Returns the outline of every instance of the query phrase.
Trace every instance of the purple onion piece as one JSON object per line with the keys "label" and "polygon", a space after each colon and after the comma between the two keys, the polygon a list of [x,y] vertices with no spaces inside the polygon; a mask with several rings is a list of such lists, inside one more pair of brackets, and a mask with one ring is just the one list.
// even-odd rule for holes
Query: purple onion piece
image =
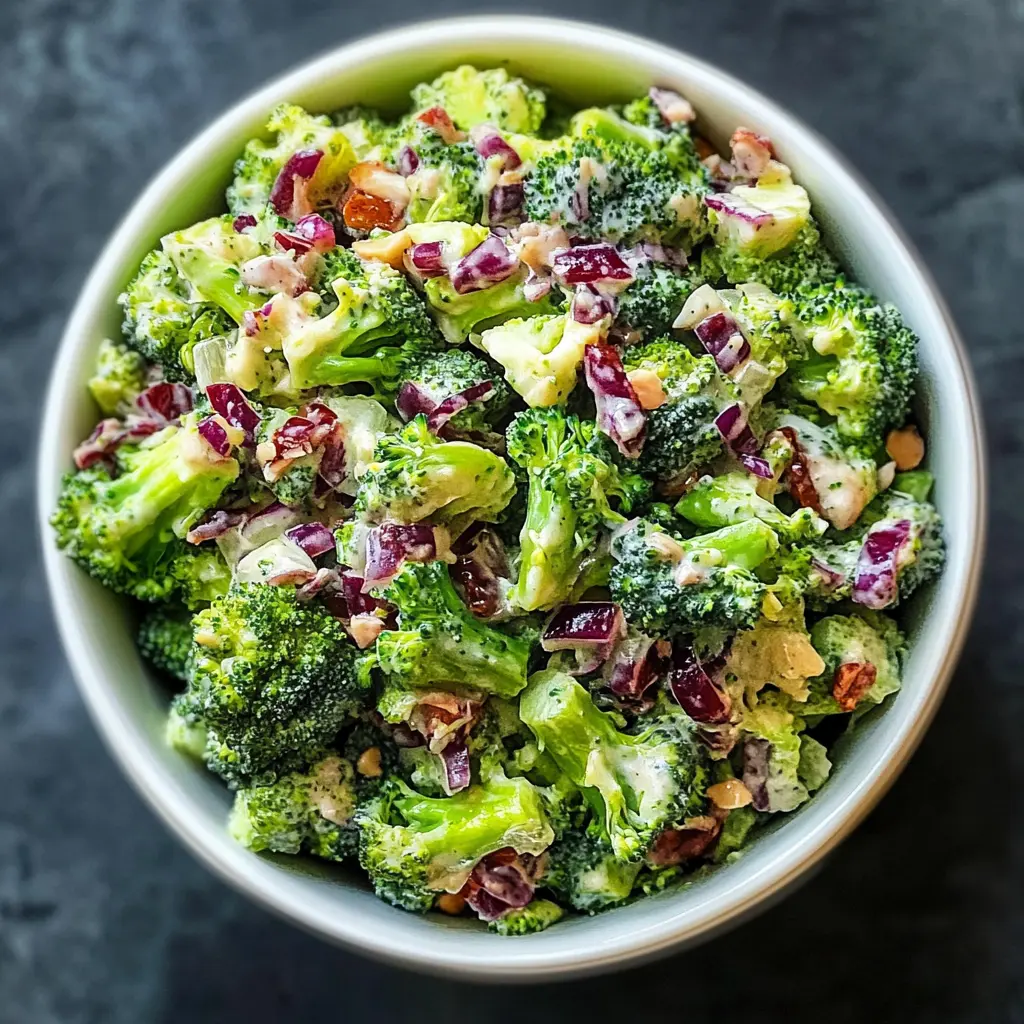
{"label": "purple onion piece", "polygon": [[462,294],[487,288],[503,281],[517,272],[519,265],[518,258],[512,253],[501,239],[492,234],[453,266],[450,271],[450,278],[457,293]]}
{"label": "purple onion piece", "polygon": [[254,443],[255,432],[261,421],[260,415],[248,401],[243,393],[236,385],[229,383],[212,383],[206,387],[206,393],[214,410],[223,417],[226,421],[244,432],[246,436],[246,444]]}
{"label": "purple onion piece", "polygon": [[298,257],[312,250],[313,246],[311,241],[292,232],[278,231],[274,233],[274,242],[283,250],[295,252]]}
{"label": "purple onion piece", "polygon": [[420,386],[407,380],[402,385],[394,402],[399,413],[407,422],[420,414],[427,414],[433,411],[437,404],[433,398]]}
{"label": "purple onion piece", "polygon": [[531,268],[527,278],[523,285],[523,293],[525,298],[531,302],[537,302],[551,292],[552,286],[552,282],[550,277],[543,277],[539,275]]}
{"label": "purple onion piece", "polygon": [[336,244],[336,236],[334,226],[319,214],[313,213],[300,218],[295,225],[295,234],[310,243],[316,251],[324,252],[334,248]]}
{"label": "purple onion piece", "polygon": [[443,260],[443,243],[439,241],[418,243],[412,246],[409,251],[409,259],[415,269],[424,277],[439,276],[444,275],[446,271]]}
{"label": "purple onion piece", "polygon": [[390,609],[388,603],[364,591],[365,580],[355,572],[346,571],[341,574],[341,589],[347,615],[366,614],[379,610]]}
{"label": "purple onion piece", "polygon": [[554,275],[567,284],[591,284],[608,281],[621,282],[631,282],[634,277],[633,272],[614,246],[607,243],[598,243],[589,245],[580,245],[558,251],[553,255],[552,270]]}
{"label": "purple onion piece", "polygon": [[295,510],[277,501],[248,516],[240,527],[241,536],[251,545],[255,547],[283,533],[286,529],[295,524],[298,514]]}
{"label": "purple onion piece", "polygon": [[749,454],[745,452],[738,452],[737,457],[738,461],[752,474],[762,479],[772,480],[774,476],[771,466],[767,460],[760,456]]}
{"label": "purple onion piece", "polygon": [[218,510],[210,514],[187,533],[186,541],[191,544],[200,544],[224,535],[237,526],[245,520],[245,512]]}
{"label": "purple onion piece", "polygon": [[595,343],[586,346],[584,362],[586,381],[595,398],[598,428],[610,438],[625,457],[636,458],[640,455],[646,436],[646,415],[626,374],[617,350],[613,346],[602,343]]}
{"label": "purple onion piece", "polygon": [[674,650],[672,667],[667,678],[674,699],[694,721],[704,724],[717,724],[728,721],[730,714],[730,703],[726,694],[721,690],[698,660],[692,647],[677,645]]}
{"label": "purple onion piece", "polygon": [[405,145],[400,150],[397,156],[396,163],[396,169],[402,176],[407,177],[414,173],[418,170],[420,163],[418,155],[412,147]]}
{"label": "purple onion piece", "polygon": [[486,160],[492,157],[501,157],[504,169],[513,170],[521,165],[521,159],[516,150],[500,135],[488,128],[483,128],[482,130],[473,132],[476,151]]}
{"label": "purple onion piece", "polygon": [[503,185],[496,185],[491,191],[488,198],[488,223],[493,226],[516,224],[521,222],[523,218],[523,207],[525,199],[525,190],[522,182]]}
{"label": "purple onion piece", "polygon": [[608,645],[625,634],[625,620],[621,607],[614,602],[582,602],[560,607],[548,622],[541,640],[541,647],[547,652]]}
{"label": "purple onion piece", "polygon": [[744,785],[752,795],[752,806],[759,811],[769,811],[770,805],[767,787],[771,746],[768,740],[752,738],[745,741],[743,749],[743,767],[742,780]]}
{"label": "purple onion piece", "polygon": [[606,662],[603,674],[609,690],[617,696],[634,701],[642,698],[644,694],[667,669],[667,660],[662,657],[653,638],[643,635],[629,637],[617,645],[611,658]]}
{"label": "purple onion piece", "polygon": [[162,381],[152,385],[139,394],[135,401],[135,405],[143,415],[160,423],[167,423],[175,420],[191,411],[193,407],[193,393],[185,384]]}
{"label": "purple onion piece", "polygon": [[747,422],[745,412],[742,406],[737,403],[728,407],[719,414],[714,421],[716,427],[731,450],[737,454],[741,453],[754,454],[758,449],[758,442]]}
{"label": "purple onion piece", "polygon": [[406,561],[427,562],[435,559],[437,551],[433,527],[425,524],[411,524],[384,523],[371,529],[367,534],[366,547],[366,563],[363,587],[364,591],[384,585],[396,576]]}
{"label": "purple onion piece", "polygon": [[238,233],[242,233],[251,228],[257,226],[257,219],[253,214],[245,213],[235,217],[233,223],[233,229]]}
{"label": "purple onion piece", "polygon": [[493,396],[495,392],[494,382],[488,380],[480,382],[458,393],[448,396],[427,414],[427,427],[432,433],[436,434],[456,415],[474,402],[487,400]]}
{"label": "purple onion piece", "polygon": [[445,790],[449,796],[468,787],[471,780],[471,774],[469,754],[465,741],[460,738],[456,738],[444,746],[439,755],[443,764],[445,775]]}
{"label": "purple onion piece", "polygon": [[572,302],[572,317],[578,323],[592,325],[607,317],[615,315],[617,304],[614,298],[601,293],[593,285],[581,284],[576,287]]}
{"label": "purple onion piece", "polygon": [[346,479],[346,452],[343,440],[339,432],[335,430],[329,436],[323,446],[323,450],[318,467],[318,484],[322,483],[326,491],[336,490]]}
{"label": "purple onion piece", "polygon": [[904,547],[911,539],[911,524],[909,520],[877,523],[870,528],[864,540],[856,565],[852,598],[854,602],[873,610],[880,610],[893,604],[898,598],[898,576],[900,555]]}
{"label": "purple onion piece", "polygon": [[507,555],[503,542],[496,531],[483,527],[462,535],[455,546],[456,562],[450,568],[450,574],[465,602],[475,616],[489,618],[499,611],[502,593],[500,580],[509,578],[510,572]]}
{"label": "purple onion piece", "polygon": [[589,189],[589,181],[580,180],[569,199],[570,212],[577,223],[583,224],[588,221],[590,216]]}
{"label": "purple onion piece", "polygon": [[688,264],[688,258],[686,252],[682,249],[664,246],[659,243],[647,242],[641,242],[634,248],[634,255],[638,258],[644,259],[678,268],[685,268]]}
{"label": "purple onion piece", "polygon": [[283,166],[276,179],[270,193],[269,202],[277,214],[290,220],[295,220],[294,211],[296,180],[307,180],[313,176],[323,156],[323,152],[319,150],[303,150],[292,155]]}
{"label": "purple onion piece", "polygon": [[705,348],[714,358],[720,370],[725,374],[729,374],[749,359],[751,352],[750,345],[742,333],[736,320],[728,314],[720,311],[710,315],[698,323],[693,329],[695,334]]}
{"label": "purple onion piece", "polygon": [[321,523],[317,522],[297,524],[286,531],[284,535],[295,543],[311,558],[315,558],[335,549],[335,537],[331,530]]}
{"label": "purple onion piece", "polygon": [[771,214],[758,208],[733,193],[723,192],[721,193],[711,193],[704,196],[704,203],[707,208],[713,210],[723,217],[735,219],[750,228],[759,228],[773,222],[774,218]]}
{"label": "purple onion piece", "polygon": [[77,469],[86,469],[110,459],[121,445],[139,440],[162,429],[162,424],[154,419],[133,417],[127,425],[114,418],[104,419],[97,424],[88,438],[74,449],[73,458]]}
{"label": "purple onion piece", "polygon": [[211,416],[200,421],[197,427],[199,433],[215,453],[222,457],[230,456],[232,446],[226,432],[220,422],[216,418]]}
{"label": "purple onion piece", "polygon": [[811,563],[811,567],[821,580],[823,585],[829,590],[833,590],[839,587],[844,583],[846,578],[844,574],[835,570],[819,559],[812,558]]}

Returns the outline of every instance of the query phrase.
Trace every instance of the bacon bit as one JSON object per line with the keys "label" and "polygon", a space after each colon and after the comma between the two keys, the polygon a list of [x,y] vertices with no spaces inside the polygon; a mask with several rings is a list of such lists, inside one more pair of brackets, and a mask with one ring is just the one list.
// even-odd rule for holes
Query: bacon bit
{"label": "bacon bit", "polygon": [[628,372],[627,377],[633,389],[642,408],[647,411],[658,408],[666,402],[666,394],[661,379],[653,371],[643,368]]}
{"label": "bacon bit", "polygon": [[895,468],[900,471],[912,470],[918,467],[924,459],[925,446],[922,438],[915,425],[910,425],[899,430],[892,430],[886,439],[886,450],[895,463]]}
{"label": "bacon bit", "polygon": [[375,746],[371,746],[363,751],[360,755],[356,763],[356,770],[360,775],[370,778],[379,778],[383,773],[381,762],[381,752],[379,747]]}
{"label": "bacon bit", "polygon": [[676,865],[702,856],[713,843],[721,829],[721,822],[711,815],[707,815],[687,819],[681,829],[669,829],[661,833],[655,840],[647,856],[648,863],[657,867]]}
{"label": "bacon bit", "polygon": [[854,710],[859,702],[875,683],[877,676],[876,666],[871,663],[849,662],[839,666],[835,673],[832,690],[833,696],[843,711],[848,712]]}
{"label": "bacon bit", "polygon": [[809,507],[822,516],[823,510],[806,462],[806,455],[798,439],[796,431],[791,427],[781,427],[780,431],[785,437],[793,449],[793,456],[786,473],[789,491],[794,500],[803,507]]}
{"label": "bacon bit", "polygon": [[764,174],[773,156],[773,149],[771,141],[768,137],[744,127],[738,127],[730,139],[732,162],[740,173],[745,177],[755,179]]}
{"label": "bacon bit", "polygon": [[437,900],[437,909],[446,914],[453,916],[458,916],[464,912],[466,905],[466,901],[464,897],[456,893],[444,893]]}
{"label": "bacon bit", "polygon": [[717,809],[726,810],[733,810],[749,805],[754,797],[740,779],[731,778],[710,786],[707,791],[707,795]]}
{"label": "bacon bit", "polygon": [[360,258],[368,260],[376,260],[387,264],[395,269],[402,270],[405,251],[412,245],[412,241],[407,232],[402,230],[380,238],[358,240],[353,243],[352,248]]}
{"label": "bacon bit", "polygon": [[417,119],[435,131],[446,144],[450,144],[465,141],[467,137],[465,133],[456,128],[447,112],[441,106],[435,106],[424,111],[418,115]]}
{"label": "bacon bit", "polygon": [[347,227],[355,230],[368,231],[378,228],[394,231],[401,224],[401,217],[390,202],[385,199],[352,188],[343,199],[342,216]]}

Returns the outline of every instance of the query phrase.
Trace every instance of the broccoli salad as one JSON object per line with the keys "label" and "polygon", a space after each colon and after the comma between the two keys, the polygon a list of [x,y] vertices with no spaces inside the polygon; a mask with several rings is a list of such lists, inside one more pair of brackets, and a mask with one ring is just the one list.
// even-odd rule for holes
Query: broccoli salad
{"label": "broccoli salad", "polygon": [[623,106],[567,111],[506,70],[462,66],[412,90],[412,110],[394,121],[359,107],[321,115],[283,104],[237,158],[222,214],[165,235],[121,295],[123,338],[101,341],[89,388],[102,418],[76,451],[52,521],[59,547],[102,584],[139,602],[138,649],[170,687],[168,742],[218,775],[235,796],[227,828],[247,848],[358,865],[380,898],[406,911],[475,915],[503,936],[537,932],[570,913],[592,914],[685,881],[737,857],[772,817],[794,812],[828,781],[833,743],[901,686],[900,604],[939,573],[944,553],[922,438],[911,416],[917,339],[896,310],[847,278],[821,238],[806,194],[763,134],[738,126],[724,155],[702,137],[687,99],[660,87]]}

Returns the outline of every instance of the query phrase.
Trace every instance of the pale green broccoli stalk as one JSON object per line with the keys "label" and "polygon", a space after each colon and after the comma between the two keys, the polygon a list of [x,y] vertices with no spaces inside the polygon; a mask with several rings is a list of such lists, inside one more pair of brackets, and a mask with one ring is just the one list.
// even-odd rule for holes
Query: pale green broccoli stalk
{"label": "pale green broccoli stalk", "polygon": [[259,215],[264,211],[279,173],[292,156],[299,152],[320,151],[323,155],[306,187],[311,204],[315,205],[340,189],[348,172],[358,160],[348,133],[325,115],[311,115],[295,104],[281,104],[273,110],[266,126],[267,133],[273,136],[272,142],[258,137],[246,143],[242,156],[235,163],[233,180],[226,193],[227,205],[232,215],[247,213]]}
{"label": "pale green broccoli stalk", "polygon": [[379,897],[402,909],[421,912],[429,910],[442,892],[459,892],[478,861],[500,849],[511,848],[520,854],[540,855],[555,838],[547,820],[540,792],[524,778],[509,779],[497,771],[480,784],[475,784],[450,797],[432,798],[423,796],[399,781],[389,783],[380,797],[361,806],[355,815],[360,834],[359,860]]}
{"label": "pale green broccoli stalk", "polygon": [[[809,790],[800,777],[801,733],[804,729],[803,708],[778,691],[762,691],[754,708],[746,708],[741,724],[744,736],[767,742],[767,776],[764,782],[766,807],[760,808],[774,812],[788,812],[794,810],[809,798]],[[755,793],[755,807],[761,806]]]}
{"label": "pale green broccoli stalk", "polygon": [[621,904],[629,897],[642,866],[642,861],[624,862],[616,857],[607,838],[597,828],[584,831],[574,831],[562,836],[551,848],[542,885],[575,910],[590,914]]}
{"label": "pale green broccoli stalk", "polygon": [[616,323],[628,330],[639,332],[643,340],[650,340],[669,334],[687,299],[705,281],[698,264],[681,269],[666,264],[648,260],[637,265],[634,279],[621,294],[616,315]]}
{"label": "pale green broccoli stalk", "polygon": [[897,473],[894,478],[890,489],[895,492],[899,492],[906,495],[915,501],[923,503],[928,501],[934,484],[934,478],[930,471],[924,470],[914,470]]}
{"label": "pale green broccoli stalk", "polygon": [[800,508],[790,515],[785,514],[771,501],[760,496],[757,491],[757,479],[747,472],[731,472],[720,476],[703,478],[675,505],[675,511],[701,529],[712,530],[757,518],[774,529],[783,542],[793,544],[816,539],[827,530],[828,524],[810,508]]}
{"label": "pale green broccoli stalk", "polygon": [[542,90],[531,87],[520,78],[511,77],[505,68],[479,70],[469,65],[463,65],[441,75],[432,82],[419,84],[411,91],[414,108],[420,111],[435,107],[443,107],[457,128],[467,131],[476,125],[488,124],[504,131],[527,134],[537,134],[546,116],[546,100]]}
{"label": "pale green broccoli stalk", "polygon": [[506,442],[508,454],[526,473],[529,484],[526,518],[520,534],[521,547],[517,582],[508,594],[511,604],[526,611],[551,609],[567,599],[580,575],[585,559],[595,551],[603,529],[625,521],[625,516],[614,505],[627,511],[646,498],[650,487],[639,475],[619,472],[594,422],[581,420],[558,409],[534,409],[518,414],[508,428]]}
{"label": "pale green broccoli stalk", "polygon": [[581,789],[600,821],[616,858],[626,861],[640,860],[660,832],[701,811],[708,778],[706,755],[691,733],[692,721],[680,711],[646,720],[642,731],[633,736],[619,730],[616,716],[599,710],[581,684],[568,674],[547,670],[533,675],[520,700],[520,717],[570,780]]}
{"label": "pale green broccoli stalk", "polygon": [[136,641],[143,658],[160,671],[183,682],[188,680],[192,642],[192,615],[183,606],[156,606],[146,610],[138,629]]}
{"label": "pale green broccoli stalk", "polygon": [[331,753],[317,758],[307,771],[284,775],[268,785],[247,787],[237,790],[229,820],[229,831],[232,837],[255,852],[264,851],[286,854],[305,852],[327,860],[340,861],[357,855],[358,833],[351,821],[356,805],[355,772],[350,762]]}
{"label": "pale green broccoli stalk", "polygon": [[120,343],[105,338],[99,344],[94,372],[86,385],[104,416],[123,416],[133,408],[136,398],[147,387],[147,371],[145,361],[139,353]]}
{"label": "pale green broccoli stalk", "polygon": [[733,629],[753,626],[759,615],[767,587],[752,573],[779,549],[776,532],[759,519],[749,519],[680,543],[651,523],[639,519],[634,528],[623,532],[613,541],[612,550],[616,560],[609,579],[612,598],[621,604],[628,621],[646,632],[663,636],[678,636],[707,625]]}
{"label": "pale green broccoli stalk", "polygon": [[382,593],[383,598],[398,609],[398,629],[383,631],[376,640],[375,663],[389,678],[391,685],[401,688],[465,689],[507,697],[516,696],[525,686],[533,636],[512,636],[476,618],[460,598],[452,583],[445,562],[408,563]]}
{"label": "pale green broccoli stalk", "polygon": [[197,416],[187,416],[180,426],[171,426],[133,447],[119,449],[115,475],[100,467],[67,474],[51,522],[56,532],[58,546],[108,588],[148,601],[165,600],[179,593],[193,604],[203,600],[209,585],[215,591],[225,572],[215,559],[199,554],[182,540],[192,525],[209,509],[216,505],[225,489],[238,477],[239,467],[235,458],[218,456],[197,432]]}
{"label": "pale green broccoli stalk", "polygon": [[544,930],[565,917],[565,911],[555,903],[549,900],[535,898],[530,903],[523,907],[511,909],[495,920],[488,922],[488,930],[503,936],[516,936],[536,933]]}
{"label": "pale green broccoli stalk", "polygon": [[807,345],[807,357],[792,363],[785,382],[789,391],[834,417],[840,437],[869,451],[880,448],[888,429],[902,425],[907,415],[917,373],[917,338],[892,306],[880,304],[864,289],[839,281],[799,296],[794,310]]}
{"label": "pale green broccoli stalk", "polygon": [[324,257],[320,281],[328,282],[335,301],[334,308],[324,316],[302,318],[283,334],[281,347],[291,373],[293,385],[299,388],[341,385],[364,379],[366,359],[353,363],[353,357],[365,356],[386,343],[409,340],[430,342],[436,338],[436,331],[421,302],[402,274],[381,261],[363,261],[351,251],[337,248]]}
{"label": "pale green broccoli stalk", "polygon": [[349,718],[367,703],[362,679],[356,668],[356,651],[341,623],[318,604],[298,601],[294,587],[243,582],[195,617],[191,676],[188,688],[174,700],[174,712],[188,723],[202,726],[208,733],[205,764],[233,786],[268,783],[280,774],[309,764]]}
{"label": "pale green broccoli stalk", "polygon": [[723,824],[715,845],[712,859],[717,864],[724,863],[733,855],[737,854],[746,845],[758,823],[759,815],[752,807],[748,806],[731,810]]}
{"label": "pale green broccoli stalk", "polygon": [[405,523],[413,523],[428,519],[433,522],[447,524],[455,536],[472,521],[495,522],[516,491],[514,473],[499,456],[477,445],[461,441],[443,442],[428,430],[425,416],[419,415],[396,433],[385,435],[378,441],[374,457],[361,481],[356,502],[356,511],[366,519],[377,521],[388,519]]}

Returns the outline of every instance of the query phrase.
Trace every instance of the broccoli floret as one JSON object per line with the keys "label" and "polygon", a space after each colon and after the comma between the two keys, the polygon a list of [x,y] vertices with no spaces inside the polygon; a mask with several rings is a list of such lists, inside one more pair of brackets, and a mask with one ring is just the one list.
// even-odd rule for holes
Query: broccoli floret
{"label": "broccoli floret", "polygon": [[381,595],[398,609],[398,629],[382,631],[376,641],[376,663],[389,678],[391,685],[401,688],[443,688],[462,687],[503,697],[514,697],[526,686],[527,669],[533,638],[512,636],[477,619],[460,598],[452,583],[445,562],[408,563]]}
{"label": "broccoli floret", "polygon": [[88,381],[89,390],[103,414],[107,416],[123,415],[132,409],[139,394],[145,389],[147,382],[146,364],[140,354],[125,345],[105,338],[100,342],[93,376]]}
{"label": "broccoli floret", "polygon": [[268,785],[242,788],[237,791],[229,820],[229,829],[231,836],[252,850],[288,854],[304,852],[329,860],[340,861],[357,855],[358,831],[351,823],[356,804],[355,773],[350,762],[332,753],[317,758],[308,771],[285,775]]}
{"label": "broccoli floret", "polygon": [[824,537],[815,541],[808,540],[796,546],[780,549],[777,557],[771,561],[779,579],[791,580],[811,609],[821,611],[829,605],[849,598],[852,592],[855,570],[862,543],[860,536],[847,539]]}
{"label": "broccoli floret", "polygon": [[866,290],[839,281],[799,296],[794,309],[808,345],[806,358],[792,364],[785,383],[790,391],[836,418],[837,431],[846,440],[870,451],[880,447],[888,429],[902,424],[907,415],[917,373],[917,338],[892,306],[879,304]]}
{"label": "broccoli floret", "polygon": [[447,798],[424,797],[400,781],[389,782],[381,796],[358,809],[355,819],[361,831],[359,858],[379,897],[402,909],[421,912],[429,910],[441,892],[459,892],[476,863],[500,849],[511,848],[520,854],[540,855],[555,837],[547,820],[539,791],[524,778],[509,779],[497,771],[484,781]]}
{"label": "broccoli floret", "polygon": [[545,407],[563,404],[575,386],[587,344],[601,340],[602,326],[577,323],[570,314],[533,316],[528,319],[516,318],[484,331],[476,343],[504,368],[506,379],[530,407]]}
{"label": "broccoli floret", "polygon": [[608,840],[596,828],[583,831],[574,831],[562,836],[550,849],[547,869],[541,883],[572,908],[583,913],[592,914],[624,902],[630,895],[642,865],[640,861],[624,862],[616,857]]}
{"label": "broccoli floret", "polygon": [[328,116],[310,114],[294,104],[280,104],[271,114],[266,126],[267,132],[275,137],[271,142],[259,137],[246,143],[242,156],[235,163],[233,180],[226,193],[227,205],[233,216],[243,213],[260,214],[265,208],[278,175],[290,157],[299,152],[320,151],[323,155],[306,189],[311,205],[317,205],[338,189],[357,158],[345,128],[336,126]]}
{"label": "broccoli floret", "polygon": [[385,435],[378,441],[374,455],[360,484],[356,502],[356,512],[369,520],[380,521],[387,519],[408,523],[429,519],[435,523],[447,523],[455,536],[472,521],[494,522],[515,493],[515,479],[511,469],[498,455],[472,443],[461,441],[443,442],[428,430],[425,416],[419,415],[396,433]]}
{"label": "broccoli floret", "polygon": [[624,532],[613,541],[612,551],[616,560],[611,572],[610,589],[614,600],[619,601],[629,622],[647,632],[663,636],[678,636],[703,626],[719,626],[732,629],[752,626],[757,620],[767,588],[752,573],[779,548],[776,532],[758,519],[751,519],[679,543],[652,524],[639,520],[634,529]]}
{"label": "broccoli floret", "polygon": [[191,562],[198,555],[181,539],[206,510],[215,506],[226,487],[238,477],[239,468],[235,458],[218,456],[198,433],[194,413],[177,426],[169,426],[136,446],[119,450],[115,475],[100,467],[66,475],[52,521],[59,545],[90,574],[112,589],[148,601],[164,600],[181,591],[191,601],[203,600],[206,575],[223,576],[205,556],[200,564]]}
{"label": "broccoli floret", "polygon": [[183,607],[169,607],[159,606],[148,609],[144,614],[137,633],[137,645],[142,656],[158,670],[184,682],[188,679],[192,641],[192,615]]}
{"label": "broccoli floret", "polygon": [[356,105],[335,112],[332,116],[334,122],[346,136],[353,149],[357,160],[362,161],[375,158],[386,141],[389,133],[394,129],[375,110]]}
{"label": "broccoli floret", "polygon": [[233,329],[234,324],[226,314],[212,303],[192,300],[192,289],[182,278],[167,253],[156,249],[144,258],[136,275],[118,300],[124,311],[123,332],[127,342],[147,359],[160,365],[166,379],[178,381],[193,379],[191,349],[200,340]]}
{"label": "broccoli floret", "polygon": [[546,117],[546,100],[542,90],[531,87],[520,78],[512,78],[505,68],[479,70],[469,65],[463,65],[441,75],[432,82],[419,84],[412,91],[413,104],[417,111],[439,106],[445,110],[457,128],[467,130],[479,124],[489,124],[505,131],[535,135]]}
{"label": "broccoli floret", "polygon": [[488,930],[504,936],[516,936],[536,933],[544,930],[564,917],[564,910],[552,901],[541,899],[534,899],[524,907],[511,909],[495,920],[488,922]]}
{"label": "broccoli floret", "polygon": [[652,339],[669,333],[687,298],[704,280],[699,266],[691,266],[681,270],[656,261],[644,261],[636,268],[634,281],[627,286],[620,296],[616,322],[627,329],[640,332],[644,339]]}
{"label": "broccoli floret", "polygon": [[914,470],[895,474],[890,490],[904,494],[918,502],[927,502],[934,485],[934,477],[928,470]]}
{"label": "broccoli floret", "polygon": [[628,511],[647,496],[647,482],[635,474],[620,473],[593,421],[583,421],[558,409],[532,409],[517,415],[509,426],[506,439],[508,455],[527,473],[529,484],[527,514],[520,536],[521,548],[517,581],[508,595],[512,605],[528,611],[552,608],[569,597],[586,557],[594,552],[603,528],[625,521],[625,517],[611,506],[613,502]]}
{"label": "broccoli floret", "polygon": [[433,341],[436,337],[436,331],[423,305],[402,274],[386,264],[376,260],[364,261],[349,250],[336,248],[323,258],[320,282],[328,283],[336,301],[335,307],[323,317],[301,317],[283,333],[281,347],[291,373],[293,385],[299,388],[346,384],[363,378],[358,374],[363,364],[352,364],[352,357],[364,356],[388,341],[403,340]]}
{"label": "broccoli floret", "polygon": [[242,582],[194,619],[193,669],[187,690],[174,701],[175,712],[187,722],[202,725],[207,730],[206,765],[233,785],[264,784],[282,773],[310,763],[324,745],[330,742],[346,720],[366,702],[362,678],[356,667],[356,652],[340,622],[318,604],[298,601],[294,587]]}
{"label": "broccoli floret", "polygon": [[788,516],[771,501],[758,495],[756,478],[745,472],[731,472],[720,476],[702,478],[675,506],[676,512],[700,528],[707,530],[729,526],[752,519],[758,519],[773,528],[783,542],[794,543],[817,539],[827,530],[828,524],[810,508],[801,508]]}
{"label": "broccoli floret", "polygon": [[569,779],[582,790],[599,818],[616,858],[627,861],[639,861],[659,833],[701,810],[708,778],[706,755],[691,733],[692,723],[682,711],[645,719],[643,731],[631,736],[617,729],[617,716],[599,710],[581,684],[565,673],[548,670],[533,675],[520,700],[520,716]]}

